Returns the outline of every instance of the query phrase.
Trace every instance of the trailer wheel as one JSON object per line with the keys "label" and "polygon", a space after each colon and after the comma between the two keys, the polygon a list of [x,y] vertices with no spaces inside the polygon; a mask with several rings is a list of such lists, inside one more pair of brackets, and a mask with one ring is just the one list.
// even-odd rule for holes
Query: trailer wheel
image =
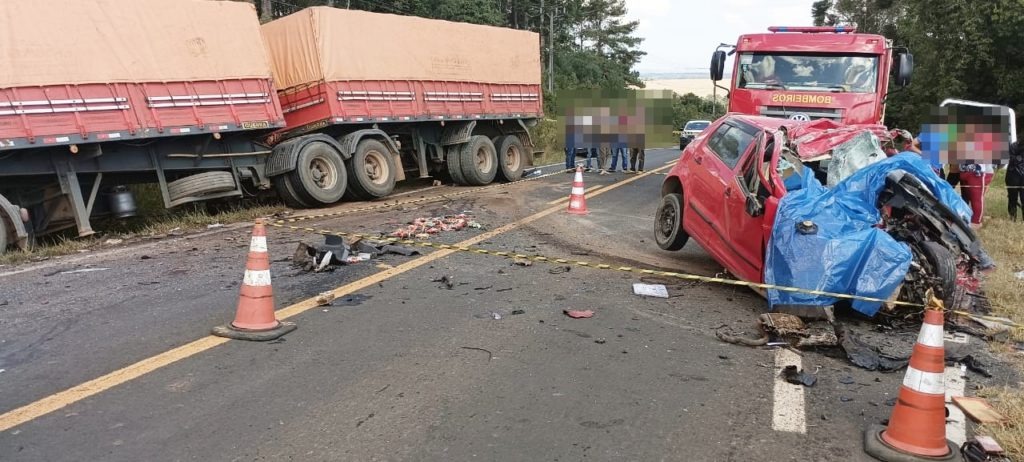
{"label": "trailer wheel", "polygon": [[469,185],[480,186],[491,183],[497,174],[498,162],[496,150],[491,140],[485,136],[476,135],[470,138],[469,142],[463,145],[460,154],[460,161],[464,178]]}
{"label": "trailer wheel", "polygon": [[10,233],[10,228],[7,224],[7,221],[4,216],[2,212],[0,212],[0,254],[5,253],[10,243],[8,236],[9,231]]}
{"label": "trailer wheel", "polygon": [[661,249],[665,250],[674,251],[682,249],[689,239],[689,235],[682,229],[683,207],[683,202],[682,195],[678,193],[669,193],[663,197],[656,213],[655,228],[655,234],[656,242]]}
{"label": "trailer wheel", "polygon": [[232,172],[222,171],[211,171],[193,175],[167,183],[167,190],[169,197],[172,202],[178,201],[184,199],[192,198],[199,200],[205,195],[230,191],[236,189],[235,176]]}
{"label": "trailer wheel", "polygon": [[346,166],[339,153],[327,143],[319,141],[312,141],[305,145],[298,154],[296,168],[287,174],[290,178],[290,186],[300,202],[314,206],[328,205],[338,202],[344,196],[348,183],[348,178]]}
{"label": "trailer wheel", "polygon": [[461,149],[463,145],[445,146],[445,161],[448,173],[452,181],[457,185],[466,185],[467,183],[465,177],[463,176],[461,162]]}
{"label": "trailer wheel", "polygon": [[393,191],[396,180],[396,169],[391,153],[383,143],[378,140],[366,138],[360,141],[357,146],[355,152],[349,162],[349,176],[350,188],[355,196],[368,200],[387,196]]}
{"label": "trailer wheel", "polygon": [[515,181],[520,179],[525,165],[524,147],[518,136],[512,135],[499,137],[495,143],[497,150],[499,168],[497,172],[500,179],[509,182]]}
{"label": "trailer wheel", "polygon": [[314,208],[313,204],[307,202],[305,198],[301,197],[292,185],[288,173],[271,178],[271,181],[276,191],[278,196],[288,207],[295,208]]}

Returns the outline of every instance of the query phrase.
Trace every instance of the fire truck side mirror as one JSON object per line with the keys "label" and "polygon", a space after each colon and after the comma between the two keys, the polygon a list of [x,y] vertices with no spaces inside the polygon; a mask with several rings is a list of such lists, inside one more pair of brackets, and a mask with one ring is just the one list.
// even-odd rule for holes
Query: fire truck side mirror
{"label": "fire truck side mirror", "polygon": [[897,55],[896,84],[901,87],[905,87],[910,84],[914,66],[913,55],[909,52],[904,52]]}
{"label": "fire truck side mirror", "polygon": [[711,80],[716,82],[722,80],[724,73],[724,68],[727,55],[725,51],[718,50],[713,53],[710,66],[710,74]]}

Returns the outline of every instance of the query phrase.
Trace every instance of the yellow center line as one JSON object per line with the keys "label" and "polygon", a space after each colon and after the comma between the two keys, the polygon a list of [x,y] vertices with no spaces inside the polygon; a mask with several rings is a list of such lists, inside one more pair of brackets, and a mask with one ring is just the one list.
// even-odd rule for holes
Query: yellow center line
{"label": "yellow center line", "polygon": [[[604,185],[598,185],[584,190],[584,195],[590,194],[595,191],[604,187]],[[560,198],[548,202],[547,205],[552,205],[561,202],[565,202],[569,198]]]}
{"label": "yellow center line", "polygon": [[[179,361],[196,355],[228,342],[228,339],[211,335],[145,359],[97,378],[66,389],[0,415],[0,432],[4,431],[33,420]],[[458,249],[443,249],[334,289],[332,293],[337,297],[350,294],[459,251]],[[455,247],[466,247],[474,245],[563,210],[561,204],[452,245]],[[319,306],[315,296],[276,311],[278,319],[287,319]],[[591,195],[596,196],[671,167],[666,165],[640,175],[605,187]],[[567,202],[568,198],[559,201]]]}

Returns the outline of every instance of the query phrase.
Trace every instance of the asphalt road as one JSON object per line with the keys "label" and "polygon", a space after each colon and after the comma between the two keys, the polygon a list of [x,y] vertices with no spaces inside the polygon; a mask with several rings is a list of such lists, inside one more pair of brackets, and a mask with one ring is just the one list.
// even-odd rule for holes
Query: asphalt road
{"label": "asphalt road", "polygon": [[[715,327],[749,328],[767,305],[755,293],[728,286],[688,285],[665,299],[637,297],[630,290],[638,274],[575,266],[563,272],[544,262],[525,267],[496,256],[420,248],[424,256],[391,255],[328,273],[305,273],[288,263],[298,241],[321,242],[321,235],[270,226],[269,245],[276,302],[299,327],[281,340],[268,343],[210,340],[209,329],[233,318],[250,232],[243,224],[203,234],[129,245],[29,266],[0,269],[0,430],[0,461],[345,460],[617,460],[870,460],[860,451],[863,428],[888,418],[902,375],[857,370],[845,360],[805,351],[802,358],[776,349],[732,346],[714,338]],[[585,175],[588,194],[589,215],[581,217],[562,212],[573,179],[568,173],[443,199],[304,221],[298,226],[358,233],[388,232],[417,217],[468,212],[485,227],[441,234],[429,240],[440,243],[466,242],[488,249],[712,275],[721,270],[695,243],[676,253],[663,252],[652,242],[653,216],[664,176],[653,170],[679,157],[675,149],[647,152],[648,175]],[[794,360],[819,378],[811,389],[777,383],[777,364]],[[335,288],[342,297],[331,306],[290,305]],[[415,199],[466,190],[443,186],[398,199]],[[569,319],[564,309],[593,309],[593,319]],[[367,204],[342,204],[334,212],[362,208]],[[448,276],[451,289],[436,280]]]}

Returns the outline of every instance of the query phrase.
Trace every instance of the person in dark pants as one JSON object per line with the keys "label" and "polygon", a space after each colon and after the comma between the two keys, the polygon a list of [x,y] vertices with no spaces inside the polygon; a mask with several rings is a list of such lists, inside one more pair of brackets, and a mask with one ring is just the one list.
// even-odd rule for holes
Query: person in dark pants
{"label": "person in dark pants", "polygon": [[630,161],[630,171],[635,173],[644,171],[644,167],[645,153],[643,149],[634,147],[635,148],[631,148]]}
{"label": "person in dark pants", "polygon": [[565,142],[565,167],[567,171],[573,171],[575,168],[575,156],[576,158],[575,150],[576,150],[574,137],[571,131],[567,130]]}
{"label": "person in dark pants", "polygon": [[1007,167],[1006,182],[1006,186],[1008,198],[1008,211],[1011,221],[1016,222],[1018,217],[1018,208],[1024,208],[1024,147],[1020,146],[1019,141],[1016,141],[1010,145],[1010,159]]}

